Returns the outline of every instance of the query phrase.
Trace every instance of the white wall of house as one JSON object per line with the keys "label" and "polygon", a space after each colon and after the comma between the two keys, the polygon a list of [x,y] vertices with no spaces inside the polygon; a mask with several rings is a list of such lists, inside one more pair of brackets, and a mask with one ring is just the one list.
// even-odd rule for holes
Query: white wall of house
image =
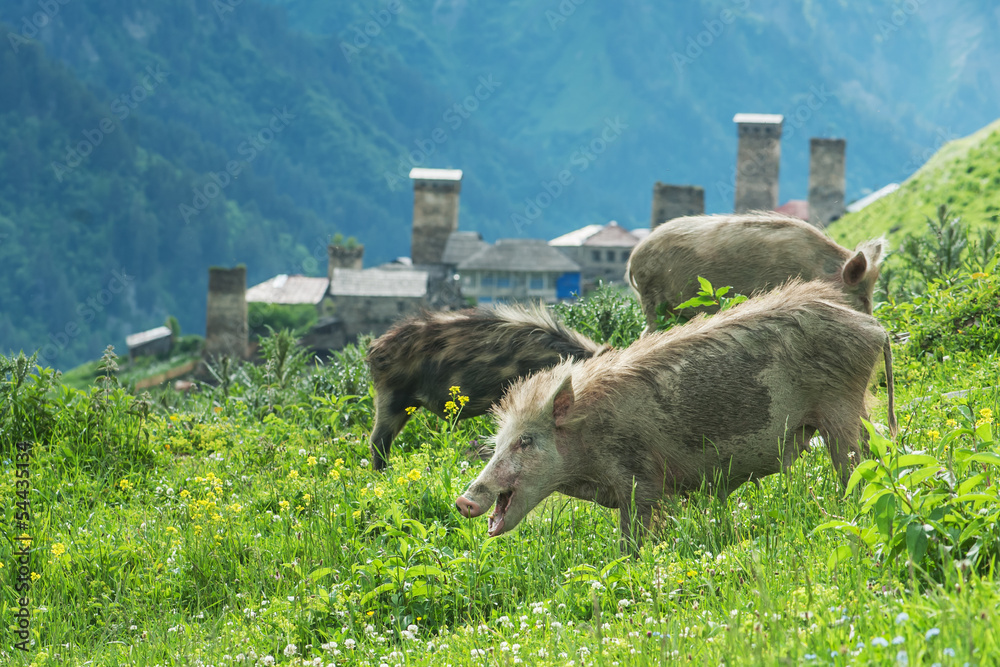
{"label": "white wall of house", "polygon": [[461,287],[463,296],[472,298],[481,303],[500,301],[536,300],[556,302],[556,281],[560,274],[556,272],[531,272],[466,270],[461,273]]}

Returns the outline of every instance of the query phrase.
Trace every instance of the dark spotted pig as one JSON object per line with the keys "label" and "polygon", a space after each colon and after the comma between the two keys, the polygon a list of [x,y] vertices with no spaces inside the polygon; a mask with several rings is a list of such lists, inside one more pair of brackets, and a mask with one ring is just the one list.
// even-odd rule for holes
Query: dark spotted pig
{"label": "dark spotted pig", "polygon": [[872,293],[886,249],[884,239],[866,241],[851,251],[839,245],[812,225],[798,219],[771,212],[734,215],[704,215],[678,218],[659,225],[633,250],[626,268],[626,279],[638,294],[647,320],[647,333],[656,330],[656,306],[666,303],[668,310],[695,296],[699,288],[698,276],[704,277],[716,287],[731,286],[734,293],[748,295],[772,289],[795,277],[808,281],[816,279],[823,280],[841,289],[849,305],[859,312],[872,314]]}
{"label": "dark spotted pig", "polygon": [[521,380],[510,388],[494,411],[498,427],[493,457],[456,503],[462,514],[475,518],[497,505],[489,520],[489,535],[496,536],[512,529],[543,499],[555,491],[620,510],[621,536],[628,543],[632,538],[630,506],[646,527],[653,507],[663,495],[694,490],[708,484],[722,499],[744,482],[784,470],[805,450],[816,431],[822,435],[839,478],[846,483],[860,455],[858,444],[870,379],[881,355],[886,359],[890,431],[895,432],[889,336],[874,318],[847,307],[840,291],[826,282],[796,282],[710,317],[702,316],[669,331],[646,335],[627,349],[608,352],[589,360],[564,363]]}
{"label": "dark spotted pig", "polygon": [[446,403],[452,399],[448,388],[457,385],[469,400],[459,415],[463,418],[484,414],[502,395],[504,390],[517,378],[554,365],[567,358],[589,358],[606,348],[557,322],[544,307],[498,306],[460,311],[426,313],[403,320],[370,345],[367,355],[376,394],[376,415],[371,437],[371,448],[375,469],[385,469],[393,439],[399,434],[409,417],[407,407],[423,407],[444,418]]}

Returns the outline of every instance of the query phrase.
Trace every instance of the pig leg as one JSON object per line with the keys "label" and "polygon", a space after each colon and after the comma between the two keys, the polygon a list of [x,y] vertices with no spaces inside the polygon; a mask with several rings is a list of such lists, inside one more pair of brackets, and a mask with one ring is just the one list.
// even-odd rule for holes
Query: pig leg
{"label": "pig leg", "polygon": [[[836,423],[828,424],[819,430],[826,443],[835,469],[838,473],[845,488],[849,481],[854,468],[860,461],[861,454],[858,443],[861,425],[857,417],[846,418]],[[861,414],[859,409],[853,408],[853,415]]]}
{"label": "pig leg", "polygon": [[[637,502],[631,506],[620,507],[620,544],[621,552],[631,554],[633,557],[637,557],[644,537],[650,527],[653,508],[651,504],[641,504]],[[635,526],[633,520],[634,519],[639,523],[637,535],[633,530]]]}
{"label": "pig leg", "polygon": [[396,393],[389,391],[376,391],[376,409],[375,420],[370,440],[370,446],[374,470],[384,470],[387,466],[387,462],[392,442],[404,427],[410,416],[406,411],[406,407],[413,404],[413,400],[406,394]]}

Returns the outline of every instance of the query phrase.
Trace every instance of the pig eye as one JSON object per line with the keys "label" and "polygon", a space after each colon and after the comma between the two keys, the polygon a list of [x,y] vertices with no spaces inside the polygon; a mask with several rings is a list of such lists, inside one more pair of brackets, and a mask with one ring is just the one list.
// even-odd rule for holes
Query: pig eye
{"label": "pig eye", "polygon": [[518,442],[522,448],[526,448],[533,445],[533,437],[529,435],[523,435],[519,437]]}

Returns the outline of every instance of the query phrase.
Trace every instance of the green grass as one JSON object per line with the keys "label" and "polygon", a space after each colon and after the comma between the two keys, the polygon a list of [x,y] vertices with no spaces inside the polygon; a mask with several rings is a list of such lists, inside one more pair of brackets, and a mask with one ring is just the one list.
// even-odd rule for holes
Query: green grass
{"label": "green grass", "polygon": [[[3,621],[9,625],[16,607],[13,536],[26,532],[33,538],[31,569],[37,576],[30,591],[32,645],[27,653],[13,649],[13,633],[0,649],[0,664],[25,665],[365,665],[434,665],[897,664],[905,651],[907,664],[986,665],[1000,661],[1000,588],[988,564],[963,551],[938,550],[932,534],[925,552],[888,553],[875,531],[882,519],[865,510],[862,492],[844,496],[822,447],[806,455],[787,472],[741,488],[725,503],[701,494],[666,501],[638,559],[620,559],[615,512],[555,494],[509,535],[487,539],[485,519],[463,520],[452,503],[484,463],[466,454],[493,431],[488,417],[450,423],[420,411],[400,435],[387,474],[375,473],[367,463],[372,404],[358,351],[350,348],[329,364],[292,377],[275,363],[233,375],[230,385],[186,396],[163,391],[146,403],[113,386],[80,390],[52,385],[41,400],[29,390],[54,381],[29,377],[11,394],[17,371],[5,382],[0,494],[6,501],[0,553]],[[958,340],[942,354],[928,354],[915,343],[897,347],[895,364],[901,433],[882,461],[889,470],[904,455],[924,453],[947,466],[959,450],[992,453],[994,428],[983,409],[1000,415],[997,352],[981,347],[960,351]],[[29,468],[32,518],[27,532],[14,524],[17,496],[14,441],[36,440]],[[917,483],[894,477],[903,498],[927,503],[947,474]],[[977,474],[983,498],[997,497],[996,467],[978,462],[961,479]],[[617,297],[604,300],[618,315],[604,319],[638,333],[634,309]],[[866,531],[870,541],[851,538],[849,529],[816,528],[839,521]],[[909,320],[889,309],[883,314],[892,324]],[[993,511],[1000,503],[979,499],[974,507]],[[587,303],[566,315],[588,318]],[[885,423],[884,406],[875,408],[873,421]],[[710,420],[726,406],[705,406]],[[922,514],[895,513],[897,523]],[[942,395],[955,390],[971,390],[961,398]],[[927,510],[928,526],[941,518]]]}
{"label": "green grass", "polygon": [[921,234],[924,230],[926,217],[934,219],[938,205],[946,204],[953,215],[959,216],[974,229],[986,226],[996,226],[1000,219],[1000,136],[1000,119],[967,137],[947,143],[929,160],[901,185],[900,189],[858,212],[847,214],[829,227],[828,231],[838,242],[853,248],[858,242],[886,234],[893,240],[908,234]]}

